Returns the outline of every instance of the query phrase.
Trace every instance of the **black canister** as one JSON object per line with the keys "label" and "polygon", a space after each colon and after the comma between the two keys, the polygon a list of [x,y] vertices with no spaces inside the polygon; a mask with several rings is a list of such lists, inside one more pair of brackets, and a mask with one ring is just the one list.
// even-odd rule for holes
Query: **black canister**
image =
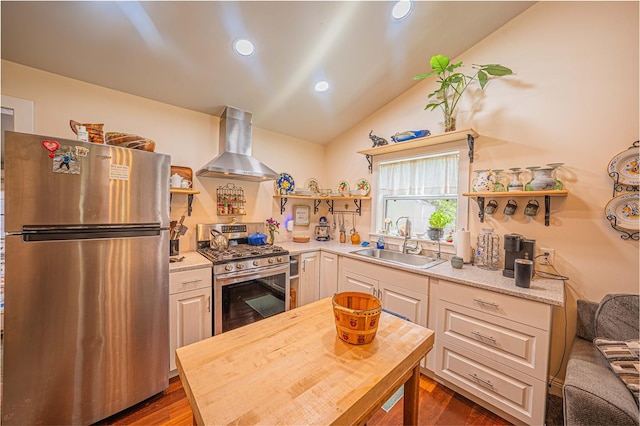
{"label": "black canister", "polygon": [[533,273],[533,261],[528,259],[515,259],[515,282],[516,286],[526,288],[530,288],[530,283]]}

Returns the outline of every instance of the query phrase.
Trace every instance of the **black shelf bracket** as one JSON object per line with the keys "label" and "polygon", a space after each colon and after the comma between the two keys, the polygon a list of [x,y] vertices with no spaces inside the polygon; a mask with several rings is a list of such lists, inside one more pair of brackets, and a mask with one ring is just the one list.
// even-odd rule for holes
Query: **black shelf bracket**
{"label": "black shelf bracket", "polygon": [[353,200],[356,207],[356,214],[357,212],[360,217],[361,215],[361,210],[362,200],[360,199],[355,199]]}
{"label": "black shelf bracket", "polygon": [[368,169],[370,174],[372,174],[373,156],[368,154],[366,154],[366,159],[368,163]]}
{"label": "black shelf bracket", "polygon": [[315,199],[313,200],[314,204],[314,214],[317,214],[318,212],[319,207],[322,201],[323,200],[317,199]]}
{"label": "black shelf bracket", "polygon": [[551,198],[549,195],[545,195],[545,222],[544,222],[547,227],[550,225],[550,207],[551,201],[550,203]]}
{"label": "black shelf bracket", "polygon": [[474,147],[475,139],[472,134],[467,134],[467,141],[469,148],[469,152],[468,152],[470,163],[473,163],[474,159]]}
{"label": "black shelf bracket", "polygon": [[333,213],[334,207],[334,200],[328,200],[329,199],[325,200],[329,208],[328,207],[328,211],[331,215]]}
{"label": "black shelf bracket", "polygon": [[195,194],[188,194],[188,209],[187,207],[188,216],[191,216],[192,212],[192,206],[194,195]]}
{"label": "black shelf bracket", "polygon": [[482,223],[484,222],[485,212],[485,198],[481,196],[478,196],[476,202],[477,200],[478,208],[479,208],[478,215],[481,224]]}
{"label": "black shelf bracket", "polygon": [[287,205],[288,199],[289,198],[284,197],[280,199],[280,213],[283,214],[284,214],[286,203]]}
{"label": "black shelf bracket", "polygon": [[[192,206],[194,194],[188,194],[188,198],[187,215],[190,216],[191,216],[192,212]],[[173,195],[174,194],[170,193],[170,203],[169,210],[171,210],[171,204]]]}

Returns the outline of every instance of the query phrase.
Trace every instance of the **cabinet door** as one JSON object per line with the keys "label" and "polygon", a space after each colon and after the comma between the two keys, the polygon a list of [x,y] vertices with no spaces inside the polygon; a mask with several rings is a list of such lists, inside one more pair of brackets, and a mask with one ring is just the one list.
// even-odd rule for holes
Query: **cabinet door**
{"label": "cabinet door", "polygon": [[319,296],[320,260],[319,252],[314,252],[310,253],[304,253],[300,255],[299,288],[298,302],[297,306],[302,306],[315,301],[319,299]]}
{"label": "cabinet door", "polygon": [[204,339],[212,336],[212,312],[211,287],[208,288],[188,291],[169,295],[170,311],[170,371],[176,370],[175,355],[176,349]]}
{"label": "cabinet door", "polygon": [[338,292],[338,255],[331,253],[321,252],[320,273],[320,278],[319,297],[320,299],[332,296]]}
{"label": "cabinet door", "polygon": [[426,293],[420,293],[381,281],[379,283],[379,296],[382,302],[383,308],[391,312],[407,317],[412,322],[426,327],[427,321],[427,306],[428,302]]}
{"label": "cabinet door", "polygon": [[359,292],[377,295],[378,281],[374,279],[361,275],[352,272],[347,270],[342,270],[340,278],[340,285],[339,290],[342,292],[346,292],[350,291],[355,292]]}

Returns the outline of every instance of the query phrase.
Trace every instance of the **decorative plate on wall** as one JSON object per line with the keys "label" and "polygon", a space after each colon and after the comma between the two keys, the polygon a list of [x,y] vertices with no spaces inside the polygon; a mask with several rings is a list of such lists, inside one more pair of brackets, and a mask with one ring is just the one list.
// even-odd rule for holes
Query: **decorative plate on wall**
{"label": "decorative plate on wall", "polygon": [[615,217],[616,225],[621,228],[634,231],[640,230],[640,194],[636,193],[627,193],[615,197],[609,201],[605,208],[605,214],[608,219]]}
{"label": "decorative plate on wall", "polygon": [[276,189],[276,193],[280,195],[288,195],[292,193],[295,189],[295,184],[294,180],[290,174],[283,172],[275,182],[274,184]]}
{"label": "decorative plate on wall", "polygon": [[305,188],[311,191],[313,195],[318,195],[321,191],[321,187],[318,181],[319,180],[317,180],[313,178],[309,178],[305,183]]}
{"label": "decorative plate on wall", "polygon": [[350,188],[349,183],[345,180],[341,180],[338,184],[336,188],[336,192],[342,195],[343,194],[348,194],[350,190]]}
{"label": "decorative plate on wall", "polygon": [[610,162],[607,170],[612,179],[616,180],[615,173],[619,175],[618,183],[624,185],[640,185],[640,150],[636,147],[632,147],[616,155]]}
{"label": "decorative plate on wall", "polygon": [[364,195],[364,196],[368,195],[368,194],[370,190],[370,185],[369,183],[366,179],[362,178],[358,180],[357,180],[355,184],[355,189],[360,190],[360,195]]}

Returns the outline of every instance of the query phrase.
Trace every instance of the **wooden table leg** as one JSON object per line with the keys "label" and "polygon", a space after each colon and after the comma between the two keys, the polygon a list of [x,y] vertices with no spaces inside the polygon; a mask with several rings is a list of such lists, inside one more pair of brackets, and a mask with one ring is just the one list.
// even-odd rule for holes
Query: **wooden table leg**
{"label": "wooden table leg", "polygon": [[418,425],[419,400],[420,378],[420,366],[419,364],[414,367],[412,375],[409,378],[404,385],[404,402],[403,425]]}

